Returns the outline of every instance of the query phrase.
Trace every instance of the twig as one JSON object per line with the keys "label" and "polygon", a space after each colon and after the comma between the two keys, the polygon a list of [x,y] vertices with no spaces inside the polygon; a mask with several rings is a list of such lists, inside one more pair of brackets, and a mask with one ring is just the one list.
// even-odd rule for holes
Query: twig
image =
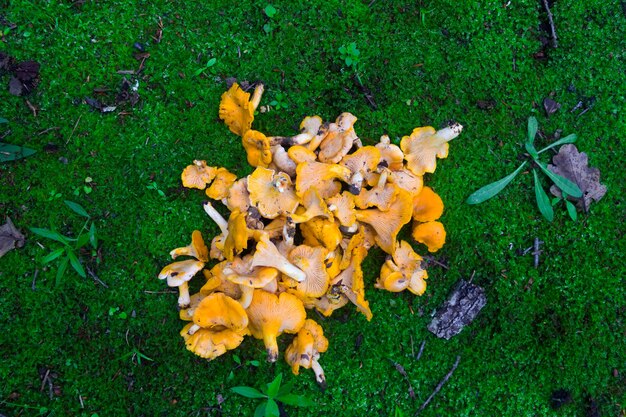
{"label": "twig", "polygon": [[424,257],[427,261],[432,262],[437,265],[447,270],[450,268],[446,265],[436,260],[433,256],[427,255],[424,256]]}
{"label": "twig", "polygon": [[69,137],[66,142],[66,146],[67,145],[73,136],[76,129],[82,117],[82,115],[80,115],[76,122],[72,131]]}
{"label": "twig", "polygon": [[167,291],[169,290],[163,291],[147,291],[147,290],[143,292],[149,294],[172,294],[177,292],[175,291]]}
{"label": "twig", "polygon": [[37,117],[37,110],[29,100],[25,100],[25,102],[29,108],[33,113],[34,117]]}
{"label": "twig", "polygon": [[415,416],[419,415],[427,406],[432,400],[437,393],[441,390],[443,386],[448,380],[452,375],[458,366],[460,359],[460,355],[458,355],[454,364],[450,370],[442,380],[438,384],[433,392],[427,399],[419,408],[414,415]]}
{"label": "twig", "polygon": [[88,273],[92,278],[103,286],[108,289],[109,288],[107,284],[106,284],[102,281],[99,278],[89,267],[87,267],[87,271]]}
{"label": "twig", "polygon": [[38,133],[38,135],[42,135],[54,130],[58,130],[61,128],[58,126],[54,126],[56,127],[51,127],[44,130]]}
{"label": "twig", "polygon": [[542,252],[540,249],[540,245],[544,242],[539,240],[539,238],[535,237],[533,246],[533,250],[532,254],[534,257],[534,267],[538,269],[539,261],[539,256]]}
{"label": "twig", "polygon": [[473,280],[475,275],[475,269],[472,273],[472,274],[469,280],[469,283],[472,283]]}
{"label": "twig", "polygon": [[558,47],[557,36],[552,14],[548,3],[548,0],[542,0],[542,2],[547,14],[551,32],[552,38],[552,47],[556,49]]}
{"label": "twig", "polygon": [[417,355],[416,360],[420,360],[421,357],[425,346],[426,340],[424,340],[421,344]]}
{"label": "twig", "polygon": [[397,371],[401,374],[409,386],[409,394],[410,396],[414,401],[415,397],[415,393],[412,386],[407,374],[403,366],[389,358],[388,359],[392,364]]}
{"label": "twig", "polygon": [[31,287],[34,292],[36,289],[36,281],[39,271],[37,268],[34,273],[32,282]]}

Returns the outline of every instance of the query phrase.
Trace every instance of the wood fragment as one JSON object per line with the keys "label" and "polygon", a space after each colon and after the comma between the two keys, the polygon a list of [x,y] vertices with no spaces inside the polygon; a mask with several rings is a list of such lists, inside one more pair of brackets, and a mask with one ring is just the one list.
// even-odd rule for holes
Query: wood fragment
{"label": "wood fragment", "polygon": [[108,289],[109,288],[107,284],[100,280],[98,276],[87,266],[87,271],[88,273],[94,280],[95,281],[99,283],[103,286]]}
{"label": "wood fragment", "polygon": [[487,302],[484,289],[477,285],[461,279],[457,283],[446,300],[437,311],[427,329],[438,337],[448,340],[462,331],[464,327],[470,324],[475,318]]}
{"label": "wood fragment", "polygon": [[419,415],[428,405],[434,397],[442,388],[452,375],[458,366],[461,357],[458,355],[454,364],[450,370],[446,375],[439,383],[431,394],[423,404],[419,408],[414,415],[415,416]]}
{"label": "wood fragment", "polygon": [[29,108],[32,112],[34,117],[37,117],[37,109],[29,100],[25,100],[25,102]]}
{"label": "wood fragment", "polygon": [[54,130],[59,130],[60,128],[59,126],[55,126],[46,129],[38,133],[39,136],[47,133]]}
{"label": "wood fragment", "polygon": [[558,47],[558,43],[556,30],[552,13],[549,6],[548,1],[549,0],[542,0],[542,3],[547,14],[551,33],[552,43],[552,47],[556,49]]}
{"label": "wood fragment", "polygon": [[415,398],[415,393],[407,373],[403,366],[389,358],[388,359],[392,364],[397,371],[402,375],[404,379],[407,383],[409,387],[408,389],[410,397],[414,400]]}
{"label": "wood fragment", "polygon": [[31,286],[32,290],[35,291],[36,289],[36,281],[39,271],[40,270],[36,269],[33,275],[33,278]]}
{"label": "wood fragment", "polygon": [[178,292],[176,291],[167,290],[163,291],[149,291],[145,290],[147,291],[143,291],[144,293],[149,294],[173,294]]}
{"label": "wood fragment", "polygon": [[533,250],[532,254],[534,258],[534,268],[538,268],[539,262],[539,256],[543,251],[540,250],[540,245],[545,242],[539,240],[539,238],[535,237],[533,246]]}
{"label": "wood fragment", "polygon": [[69,137],[66,142],[66,146],[67,145],[73,136],[82,117],[82,115],[80,115],[76,122],[72,131]]}
{"label": "wood fragment", "polygon": [[421,344],[417,355],[416,360],[420,360],[421,357],[426,343],[426,340],[424,340]]}

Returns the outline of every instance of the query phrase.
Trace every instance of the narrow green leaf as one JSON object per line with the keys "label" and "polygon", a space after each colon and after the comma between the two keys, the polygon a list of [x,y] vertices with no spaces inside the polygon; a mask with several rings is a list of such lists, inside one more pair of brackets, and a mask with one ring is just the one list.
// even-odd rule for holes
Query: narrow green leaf
{"label": "narrow green leaf", "polygon": [[499,180],[489,184],[481,188],[469,196],[465,203],[469,204],[478,204],[483,202],[495,196],[511,182],[523,168],[527,162],[525,161],[512,173],[505,177]]}
{"label": "narrow green leaf", "polygon": [[582,192],[578,186],[573,182],[568,179],[556,174],[549,170],[545,164],[541,162],[537,162],[538,165],[542,170],[554,183],[558,187],[564,192],[568,195],[577,198],[582,197]]}
{"label": "narrow green leaf", "polygon": [[260,404],[259,404],[255,410],[255,412],[254,417],[265,417],[266,402],[264,401]]}
{"label": "narrow green leaf", "polygon": [[214,64],[215,66],[216,60],[217,62],[216,58],[213,58],[209,59],[206,65],[206,68],[212,67]]}
{"label": "narrow green leaf", "polygon": [[89,218],[91,217],[83,207],[79,204],[75,202],[67,200],[64,200],[65,204],[73,211],[77,214],[84,217]]}
{"label": "narrow green leaf", "polygon": [[235,387],[231,388],[231,391],[248,398],[267,398],[267,396],[256,389],[252,387],[242,386],[237,386],[239,387]]}
{"label": "narrow green leaf", "polygon": [[539,180],[536,170],[533,170],[535,192],[537,204],[538,207],[543,216],[549,221],[553,221],[554,215],[553,209],[549,199]]}
{"label": "narrow green leaf", "polygon": [[252,360],[248,362],[248,364],[255,367],[259,367],[260,366],[260,362],[257,360]]}
{"label": "narrow green leaf", "polygon": [[531,144],[531,146],[534,142],[534,140],[538,130],[538,124],[537,120],[534,116],[530,116],[528,120],[528,134],[527,143]]}
{"label": "narrow green leaf", "polygon": [[90,240],[90,236],[87,234],[81,234],[77,240],[75,248],[77,248],[75,249],[81,248],[86,245],[89,241]]}
{"label": "narrow green leaf", "polygon": [[69,262],[69,256],[65,256],[59,265],[56,276],[56,280],[55,284],[58,288],[61,285],[63,276],[64,276],[66,270]]}
{"label": "narrow green leaf", "polygon": [[0,162],[5,162],[12,161],[28,157],[37,152],[33,149],[21,146],[0,142]]}
{"label": "narrow green leaf", "polygon": [[270,398],[267,402],[265,410],[265,416],[268,417],[280,417],[280,412],[278,406],[278,405],[274,400]]}
{"label": "narrow green leaf", "polygon": [[568,200],[565,200],[566,203],[566,207],[569,215],[572,220],[575,221],[577,220],[577,213],[576,208],[574,204]]}
{"label": "narrow green leaf", "polygon": [[294,383],[292,382],[288,382],[280,387],[276,396],[276,398],[281,399],[278,397],[281,397],[291,393],[294,387]]}
{"label": "narrow green leaf", "polygon": [[526,150],[531,157],[536,160],[537,158],[538,160],[538,153],[535,147],[532,143],[526,142],[525,145]]}
{"label": "narrow green leaf", "polygon": [[286,395],[279,396],[275,399],[285,404],[292,406],[307,407],[316,405],[316,402],[311,400],[303,395],[289,394],[284,394]]}
{"label": "narrow green leaf", "polygon": [[197,69],[194,73],[194,76],[198,76],[203,73],[206,68],[201,68]]}
{"label": "narrow green leaf", "polygon": [[75,270],[80,276],[84,278],[86,277],[86,273],[82,265],[76,255],[72,250],[68,250],[67,252],[70,263]]}
{"label": "narrow green leaf", "polygon": [[8,123],[8,120],[4,118],[0,117],[0,124],[3,124]]}
{"label": "narrow green leaf", "polygon": [[267,385],[267,395],[271,398],[275,398],[279,391],[281,385],[282,379],[282,373],[279,373],[274,380]]}
{"label": "narrow green leaf", "polygon": [[241,365],[241,360],[238,355],[234,354],[233,353],[233,357],[232,355],[234,362],[235,362],[239,365]]}
{"label": "narrow green leaf", "polygon": [[39,228],[30,228],[31,232],[32,232],[40,236],[54,240],[62,243],[66,245],[70,245],[69,244],[70,239],[67,238],[59,233],[58,232],[47,229]]}
{"label": "narrow green leaf", "polygon": [[571,134],[557,141],[538,151],[539,155],[540,154],[545,151],[560,145],[574,143],[576,142],[577,136],[576,134]]}
{"label": "narrow green leaf", "polygon": [[97,233],[95,224],[93,223],[92,222],[89,231],[89,240],[91,244],[91,246],[95,249],[97,249],[98,243]]}
{"label": "narrow green leaf", "polygon": [[61,256],[64,252],[66,248],[61,248],[53,251],[43,258],[41,262],[45,265]]}

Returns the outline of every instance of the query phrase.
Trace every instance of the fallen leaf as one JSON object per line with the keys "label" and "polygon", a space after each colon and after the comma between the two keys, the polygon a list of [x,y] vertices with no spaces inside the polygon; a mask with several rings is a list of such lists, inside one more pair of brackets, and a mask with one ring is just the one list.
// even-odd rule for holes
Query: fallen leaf
{"label": "fallen leaf", "polygon": [[16,229],[11,220],[7,216],[5,224],[0,226],[0,258],[9,251],[16,248],[20,248],[24,246],[25,239],[18,229]]}
{"label": "fallen leaf", "polygon": [[543,105],[547,116],[550,116],[561,108],[561,104],[549,98],[545,98],[543,101]]}
{"label": "fallen leaf", "polygon": [[[548,165],[548,169],[554,173],[562,176],[577,184],[583,193],[583,197],[571,199],[577,202],[577,206],[587,213],[592,200],[598,201],[606,194],[607,188],[599,182],[600,176],[600,172],[598,168],[589,167],[587,154],[583,152],[579,152],[575,145],[571,144],[567,144],[562,146],[552,160],[553,164]],[[553,185],[550,189],[551,193],[558,197],[562,196],[561,191],[557,186]]]}

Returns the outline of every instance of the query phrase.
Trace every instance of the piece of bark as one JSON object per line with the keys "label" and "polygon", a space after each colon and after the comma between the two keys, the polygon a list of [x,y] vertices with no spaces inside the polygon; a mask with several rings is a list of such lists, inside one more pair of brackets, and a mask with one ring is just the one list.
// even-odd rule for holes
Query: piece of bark
{"label": "piece of bark", "polygon": [[0,258],[9,251],[16,248],[20,248],[24,246],[25,239],[23,234],[14,226],[11,220],[7,216],[5,225],[0,225]]}
{"label": "piece of bark", "polygon": [[438,309],[431,322],[428,326],[428,330],[438,337],[448,340],[462,331],[464,327],[471,323],[487,302],[484,289],[470,282],[461,279],[456,285],[442,306]]}

